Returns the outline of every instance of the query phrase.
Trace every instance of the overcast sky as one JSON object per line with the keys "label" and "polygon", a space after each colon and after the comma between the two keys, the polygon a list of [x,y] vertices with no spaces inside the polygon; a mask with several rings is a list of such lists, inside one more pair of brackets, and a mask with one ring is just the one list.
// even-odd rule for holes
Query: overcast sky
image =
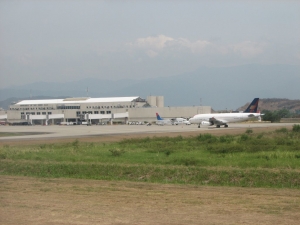
{"label": "overcast sky", "polygon": [[177,75],[186,72],[193,71],[202,66],[217,67],[255,63],[264,64],[283,64],[300,65],[300,1],[283,0],[265,1],[207,1],[163,1],[124,1],[48,0],[30,1],[0,0],[0,88],[38,81],[60,81],[77,80],[89,77],[108,79],[136,78],[141,79],[146,78]]}

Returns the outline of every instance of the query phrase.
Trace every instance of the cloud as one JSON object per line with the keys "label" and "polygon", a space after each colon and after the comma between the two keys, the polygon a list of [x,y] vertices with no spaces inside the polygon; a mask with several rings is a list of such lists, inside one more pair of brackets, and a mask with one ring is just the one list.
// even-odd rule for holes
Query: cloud
{"label": "cloud", "polygon": [[254,57],[263,53],[266,47],[266,45],[265,43],[246,41],[239,43],[235,45],[233,45],[233,52],[236,54],[242,55],[241,56],[246,58],[250,58]]}
{"label": "cloud", "polygon": [[135,42],[127,44],[130,46],[137,49],[142,50],[150,57],[155,57],[159,55],[160,53],[171,52],[178,52],[187,51],[193,53],[203,53],[208,46],[213,46],[211,45],[213,44],[208,41],[204,40],[198,40],[194,42],[184,38],[179,38],[177,39],[163,35],[154,36],[156,37],[151,36],[144,38],[138,38]]}
{"label": "cloud", "polygon": [[193,53],[199,53],[203,52],[206,48],[213,45],[213,44],[208,41],[204,40],[198,40],[194,42],[192,42],[187,39],[180,38],[177,43],[179,44],[177,45],[183,46],[190,50]]}
{"label": "cloud", "polygon": [[154,57],[158,55],[158,52],[156,52],[152,50],[148,50],[147,52],[146,50],[146,54],[150,57]]}
{"label": "cloud", "polygon": [[233,44],[219,44],[211,42],[207,40],[200,40],[192,41],[185,38],[174,38],[166,36],[162,34],[157,36],[151,36],[144,38],[139,38],[134,42],[129,44],[132,50],[143,51],[148,57],[153,58],[163,54],[168,56],[173,55],[186,55],[184,54],[201,55],[230,56],[238,56],[247,59],[253,58],[264,53],[268,45],[267,43],[263,42],[244,41],[239,43]]}
{"label": "cloud", "polygon": [[167,42],[175,40],[173,38],[165,36],[166,35],[160,35],[156,37],[152,37],[140,38],[136,40],[135,45],[141,48],[152,48],[158,50],[160,50],[166,47]]}

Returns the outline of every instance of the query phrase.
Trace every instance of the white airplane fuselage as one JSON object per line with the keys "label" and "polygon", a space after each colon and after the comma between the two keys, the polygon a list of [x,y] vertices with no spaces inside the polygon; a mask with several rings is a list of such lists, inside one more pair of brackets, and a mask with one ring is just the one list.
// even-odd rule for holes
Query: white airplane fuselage
{"label": "white airplane fuselage", "polygon": [[168,120],[165,119],[161,120],[157,120],[156,123],[158,125],[164,126],[165,125],[172,125],[172,124],[171,120]]}
{"label": "white airplane fuselage", "polygon": [[221,113],[217,114],[198,114],[188,120],[191,124],[195,124],[209,126],[216,125],[218,128],[220,125],[224,125],[225,127],[229,126],[226,124],[229,123],[240,122],[250,120],[254,118],[259,118],[261,114],[259,113]]}

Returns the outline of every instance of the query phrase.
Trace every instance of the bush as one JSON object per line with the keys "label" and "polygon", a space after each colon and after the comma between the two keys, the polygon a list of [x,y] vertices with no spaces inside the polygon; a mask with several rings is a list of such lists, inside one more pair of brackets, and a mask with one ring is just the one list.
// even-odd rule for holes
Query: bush
{"label": "bush", "polygon": [[240,141],[247,141],[249,138],[249,136],[245,134],[242,134],[240,137]]}
{"label": "bush", "polygon": [[284,127],[284,128],[277,129],[275,132],[280,133],[287,133],[288,131],[288,129]]}
{"label": "bush", "polygon": [[294,124],[293,127],[292,131],[295,132],[300,132],[300,125]]}
{"label": "bush", "polygon": [[125,153],[125,150],[121,149],[123,150],[117,149],[109,149],[109,150],[112,154],[112,156],[116,156],[114,157],[120,156]]}
{"label": "bush", "polygon": [[246,149],[244,145],[237,144],[233,144],[227,145],[221,144],[223,145],[207,146],[207,150],[211,152],[211,153],[215,153],[219,154],[220,153],[224,154],[229,153],[233,153],[242,152],[246,151]]}
{"label": "bush", "polygon": [[174,151],[167,149],[169,150],[165,150],[164,153],[167,157],[168,156]]}
{"label": "bush", "polygon": [[234,137],[230,135],[224,135],[226,136],[221,136],[219,137],[219,141],[222,143],[230,143],[234,141]]}
{"label": "bush", "polygon": [[210,134],[201,134],[197,136],[196,139],[201,142],[214,143],[217,141],[217,138],[214,136]]}
{"label": "bush", "polygon": [[247,129],[245,133],[248,134],[254,133],[253,132],[253,130],[251,129]]}

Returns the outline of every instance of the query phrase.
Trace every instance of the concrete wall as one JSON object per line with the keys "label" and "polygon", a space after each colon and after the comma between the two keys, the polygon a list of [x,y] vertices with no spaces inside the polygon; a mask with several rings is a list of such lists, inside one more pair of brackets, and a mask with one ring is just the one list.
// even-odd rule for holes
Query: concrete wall
{"label": "concrete wall", "polygon": [[164,107],[164,97],[162,96],[156,96],[156,106],[159,107]]}
{"label": "concrete wall", "polygon": [[157,106],[156,101],[156,96],[147,96],[147,100],[148,104],[152,106],[152,107],[156,107]]}

